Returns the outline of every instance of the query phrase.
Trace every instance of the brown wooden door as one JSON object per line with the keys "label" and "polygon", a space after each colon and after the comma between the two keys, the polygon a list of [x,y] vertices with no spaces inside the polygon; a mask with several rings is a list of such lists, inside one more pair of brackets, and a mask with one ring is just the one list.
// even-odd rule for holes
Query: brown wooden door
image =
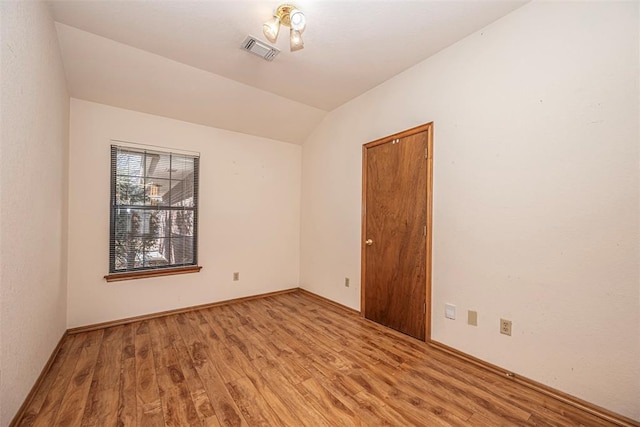
{"label": "brown wooden door", "polygon": [[427,305],[427,254],[428,246],[427,225],[430,194],[429,185],[428,152],[430,126],[424,130],[413,133],[409,131],[364,145],[364,167],[363,264],[363,311],[366,318],[422,340],[426,339]]}

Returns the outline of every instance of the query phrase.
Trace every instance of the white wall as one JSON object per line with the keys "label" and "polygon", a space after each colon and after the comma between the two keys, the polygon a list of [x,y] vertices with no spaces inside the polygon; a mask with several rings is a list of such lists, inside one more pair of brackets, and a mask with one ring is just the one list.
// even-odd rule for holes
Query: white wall
{"label": "white wall", "polygon": [[[361,185],[361,144],[426,122],[435,121],[432,339],[640,421],[639,195],[638,148],[639,135],[638,38],[638,2],[532,2],[329,114],[303,147],[301,286],[356,309],[359,305]],[[497,333],[500,316],[513,320],[513,337]],[[458,320],[444,319],[444,303],[457,304]],[[479,327],[465,325],[468,308],[479,311]],[[352,287],[344,288],[344,277],[352,278]]]}
{"label": "white wall", "polygon": [[66,328],[66,206],[69,100],[54,25],[47,6],[41,2],[4,2],[0,3],[1,27],[1,134],[0,157],[2,163],[0,175],[0,343],[0,426],[8,425],[34,383]]}
{"label": "white wall", "polygon": [[[71,99],[69,187],[69,241],[68,326],[72,327],[279,290],[298,286],[299,274],[300,182],[301,146],[246,135],[83,101]],[[200,152],[199,264],[204,266],[200,273],[107,283],[102,277],[108,272],[110,145],[112,139]],[[240,272],[240,281],[232,282],[232,272]]]}

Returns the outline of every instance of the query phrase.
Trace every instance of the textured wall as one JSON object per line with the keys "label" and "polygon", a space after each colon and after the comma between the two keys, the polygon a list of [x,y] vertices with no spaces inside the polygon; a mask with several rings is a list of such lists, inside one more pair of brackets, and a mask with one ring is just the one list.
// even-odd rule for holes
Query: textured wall
{"label": "textured wall", "polygon": [[46,5],[40,2],[5,2],[0,2],[2,20],[1,39],[1,134],[0,157],[2,164],[0,175],[0,340],[1,344],[0,357],[0,425],[7,426],[31,388],[66,328],[66,205],[69,102],[54,25]]}
{"label": "textured wall", "polygon": [[[70,127],[69,246],[69,301],[68,324],[72,327],[279,290],[298,286],[299,276],[300,182],[301,146],[251,136],[79,100],[72,98]],[[108,273],[110,139],[121,140],[200,152],[199,264],[204,266],[200,273],[108,283],[102,277]],[[233,272],[240,272],[240,281],[232,282]]]}
{"label": "textured wall", "polygon": [[[435,125],[432,338],[480,358],[628,416],[640,419],[640,382],[639,171],[638,2],[532,2],[330,113],[303,146],[301,286],[354,308],[359,308],[361,184],[361,144],[433,120]],[[498,334],[499,317],[513,320],[513,337]],[[458,318],[454,321],[444,319],[444,303],[457,304]],[[478,310],[479,326],[466,326],[466,310]],[[344,288],[344,277],[352,278],[352,287]]]}

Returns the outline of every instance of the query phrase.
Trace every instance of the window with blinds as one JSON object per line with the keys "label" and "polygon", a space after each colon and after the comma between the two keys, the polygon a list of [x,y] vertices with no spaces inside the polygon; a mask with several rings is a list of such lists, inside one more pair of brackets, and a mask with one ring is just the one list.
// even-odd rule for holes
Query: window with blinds
{"label": "window with blinds", "polygon": [[199,160],[197,156],[111,145],[111,212],[109,269],[110,273],[120,273],[150,270],[156,270],[197,265],[198,188]]}

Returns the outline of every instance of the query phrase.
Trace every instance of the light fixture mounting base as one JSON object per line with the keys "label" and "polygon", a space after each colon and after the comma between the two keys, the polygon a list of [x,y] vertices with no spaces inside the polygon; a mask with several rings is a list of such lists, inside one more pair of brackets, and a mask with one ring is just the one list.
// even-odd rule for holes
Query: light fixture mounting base
{"label": "light fixture mounting base", "polygon": [[282,24],[286,26],[290,27],[290,14],[292,10],[297,9],[296,5],[288,4],[282,4],[276,9],[275,16],[277,16]]}

